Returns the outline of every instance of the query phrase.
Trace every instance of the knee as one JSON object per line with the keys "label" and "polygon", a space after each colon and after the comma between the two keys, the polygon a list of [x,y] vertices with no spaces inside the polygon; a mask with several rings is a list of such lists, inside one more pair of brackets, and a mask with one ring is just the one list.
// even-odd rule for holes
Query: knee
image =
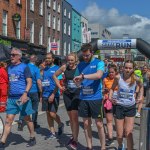
{"label": "knee", "polygon": [[127,137],[131,135],[132,135],[133,130],[132,129],[130,130],[126,130],[125,133],[125,137]]}
{"label": "knee", "polygon": [[25,116],[24,119],[27,123],[30,122],[32,122],[31,117],[29,116]]}
{"label": "knee", "polygon": [[50,112],[50,116],[53,118],[56,118],[56,113],[52,112]]}
{"label": "knee", "polygon": [[99,129],[103,128],[103,122],[99,121],[97,122],[96,123],[96,124]]}
{"label": "knee", "polygon": [[5,125],[7,126],[11,126],[13,122],[14,121],[10,118],[6,118]]}
{"label": "knee", "polygon": [[90,121],[86,121],[88,120],[84,121],[84,128],[88,128],[89,125],[91,125]]}

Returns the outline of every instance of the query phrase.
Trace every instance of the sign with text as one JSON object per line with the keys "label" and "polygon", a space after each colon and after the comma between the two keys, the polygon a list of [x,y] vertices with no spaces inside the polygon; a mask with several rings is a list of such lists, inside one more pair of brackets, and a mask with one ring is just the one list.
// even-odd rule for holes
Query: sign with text
{"label": "sign with text", "polygon": [[51,45],[51,50],[58,50],[58,44],[56,42],[52,42]]}
{"label": "sign with text", "polygon": [[116,50],[121,49],[135,49],[136,47],[136,39],[111,39],[109,40],[98,40],[98,44],[97,42],[98,46],[98,49],[107,50],[118,49]]}

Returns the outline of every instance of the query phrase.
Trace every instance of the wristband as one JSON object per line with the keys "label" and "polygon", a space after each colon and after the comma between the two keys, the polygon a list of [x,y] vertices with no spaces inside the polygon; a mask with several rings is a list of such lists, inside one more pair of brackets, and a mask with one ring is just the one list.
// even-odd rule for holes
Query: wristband
{"label": "wristband", "polygon": [[84,74],[82,72],[81,76],[82,74],[82,79],[84,79]]}

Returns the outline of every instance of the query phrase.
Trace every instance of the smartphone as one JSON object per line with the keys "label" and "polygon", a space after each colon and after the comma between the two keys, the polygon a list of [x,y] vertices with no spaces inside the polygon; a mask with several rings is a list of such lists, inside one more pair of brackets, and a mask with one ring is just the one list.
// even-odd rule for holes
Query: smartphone
{"label": "smartphone", "polygon": [[21,99],[18,99],[16,102],[16,103],[18,106],[22,105],[22,103]]}

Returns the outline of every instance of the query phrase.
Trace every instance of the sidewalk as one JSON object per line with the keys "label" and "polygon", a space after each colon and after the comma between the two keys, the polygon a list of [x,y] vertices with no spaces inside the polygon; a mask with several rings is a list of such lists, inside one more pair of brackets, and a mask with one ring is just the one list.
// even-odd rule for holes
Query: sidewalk
{"label": "sidewalk", "polygon": [[[46,114],[40,112],[38,118],[38,122],[40,125],[42,127],[36,130],[36,135],[37,143],[34,147],[30,148],[26,148],[26,144],[29,137],[29,133],[27,127],[25,126],[23,132],[17,131],[17,125],[15,124],[13,125],[11,134],[10,135],[7,142],[7,147],[4,149],[7,150],[51,150],[67,150],[66,145],[71,135],[71,133],[70,126],[66,126],[66,121],[68,121],[68,117],[64,106],[62,102],[60,105],[60,107],[58,113],[61,117],[61,118],[65,125],[64,132],[64,134],[56,139],[52,140],[47,139],[46,141],[45,138],[49,131],[48,132],[48,127],[46,119]],[[86,143],[84,135],[83,124],[81,119],[80,117],[80,122],[79,141],[78,150],[84,150],[86,145]],[[92,131],[93,137],[93,146],[94,150],[100,150],[100,146],[97,131],[97,130],[94,120],[93,123],[93,128],[92,126],[93,132]],[[134,136],[135,150],[138,150],[139,144],[139,127],[140,129],[139,123],[140,119],[136,119],[134,129]],[[116,141],[115,139],[115,144],[108,148],[107,150],[117,150],[116,148],[117,146]],[[114,137],[116,140],[116,136],[114,132]],[[56,130],[57,128],[56,124],[55,122]]]}

